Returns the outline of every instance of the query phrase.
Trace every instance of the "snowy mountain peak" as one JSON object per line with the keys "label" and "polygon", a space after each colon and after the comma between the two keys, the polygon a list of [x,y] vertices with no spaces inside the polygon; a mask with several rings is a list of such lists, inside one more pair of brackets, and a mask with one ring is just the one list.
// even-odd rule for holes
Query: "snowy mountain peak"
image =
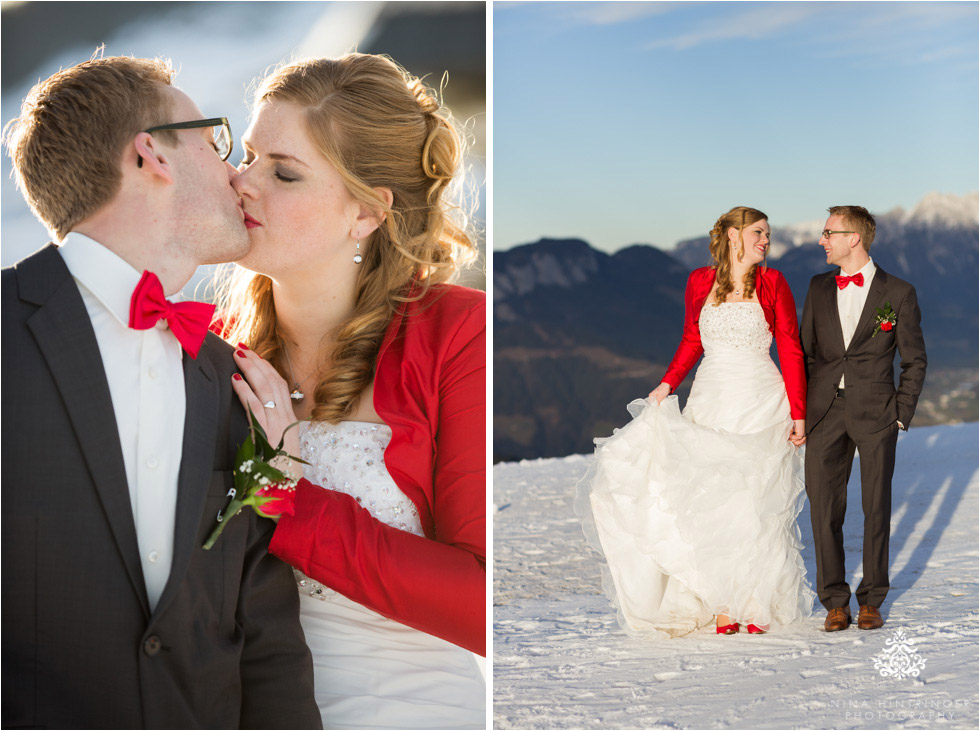
{"label": "snowy mountain peak", "polygon": [[902,220],[902,224],[915,224],[938,225],[951,228],[958,227],[977,226],[980,222],[980,193],[974,192],[961,196],[945,193],[933,192],[925,195],[913,209],[905,214]]}
{"label": "snowy mountain peak", "polygon": [[[785,239],[795,247],[807,243],[813,243],[819,240],[823,228],[824,220],[813,220],[779,227],[778,232],[780,238]],[[774,238],[777,234],[777,230],[773,232]]]}
{"label": "snowy mountain peak", "polygon": [[568,288],[586,281],[598,271],[600,253],[591,248],[586,242],[579,240],[561,240],[543,239],[537,243],[516,248],[506,255],[507,264],[494,269],[494,297],[495,301],[510,295],[525,295],[540,285]]}

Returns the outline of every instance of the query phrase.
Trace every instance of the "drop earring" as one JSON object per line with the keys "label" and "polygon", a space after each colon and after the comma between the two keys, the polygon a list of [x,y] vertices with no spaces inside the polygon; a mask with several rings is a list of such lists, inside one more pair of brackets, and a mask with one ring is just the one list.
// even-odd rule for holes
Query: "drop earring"
{"label": "drop earring", "polygon": [[353,260],[356,264],[360,264],[362,261],[362,257],[360,253],[360,240],[358,236],[356,244],[356,252],[353,258]]}

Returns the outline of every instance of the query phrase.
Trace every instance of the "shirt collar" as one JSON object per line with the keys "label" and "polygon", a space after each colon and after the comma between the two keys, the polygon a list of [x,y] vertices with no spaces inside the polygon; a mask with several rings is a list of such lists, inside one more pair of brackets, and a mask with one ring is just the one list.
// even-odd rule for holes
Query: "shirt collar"
{"label": "shirt collar", "polygon": [[73,277],[90,291],[122,324],[128,326],[132,295],[142,275],[122,258],[95,240],[76,232],[71,232],[66,235],[60,248],[60,253]]}
{"label": "shirt collar", "polygon": [[845,275],[842,268],[838,271],[841,276],[854,276],[861,273],[863,277],[866,280],[875,272],[875,265],[872,259],[869,256],[869,261],[860,269],[852,275]]}

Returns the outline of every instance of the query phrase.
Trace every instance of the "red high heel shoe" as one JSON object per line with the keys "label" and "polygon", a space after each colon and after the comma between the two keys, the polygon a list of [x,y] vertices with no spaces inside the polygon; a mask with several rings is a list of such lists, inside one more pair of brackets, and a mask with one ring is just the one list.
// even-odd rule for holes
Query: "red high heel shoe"
{"label": "red high heel shoe", "polygon": [[764,634],[768,631],[768,627],[763,628],[751,623],[747,625],[747,631],[751,634]]}
{"label": "red high heel shoe", "polygon": [[739,623],[733,623],[726,625],[720,626],[716,626],[716,633],[719,634],[731,635],[739,632]]}

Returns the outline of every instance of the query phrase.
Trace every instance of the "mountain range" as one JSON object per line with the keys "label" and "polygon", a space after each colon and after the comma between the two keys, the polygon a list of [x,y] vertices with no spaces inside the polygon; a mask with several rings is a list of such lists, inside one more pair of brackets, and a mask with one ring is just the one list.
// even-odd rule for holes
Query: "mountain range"
{"label": "mountain range", "polygon": [[[661,378],[680,340],[683,317],[683,294],[689,270],[709,263],[707,236],[680,242],[672,252],[637,243],[608,255],[577,239],[544,239],[494,254],[494,461],[588,452],[593,436],[608,434],[627,420],[625,405],[632,399],[645,396]],[[933,193],[908,211],[897,208],[877,216],[877,233],[870,255],[885,271],[913,283],[918,293],[929,360],[928,386],[965,389],[967,404],[957,397],[945,417],[937,405],[929,411],[932,423],[975,415],[978,326],[978,193],[961,196]],[[823,249],[816,244],[823,221],[774,227],[768,264],[786,275],[800,313],[811,276],[829,270]],[[683,402],[694,372],[680,389]]]}

